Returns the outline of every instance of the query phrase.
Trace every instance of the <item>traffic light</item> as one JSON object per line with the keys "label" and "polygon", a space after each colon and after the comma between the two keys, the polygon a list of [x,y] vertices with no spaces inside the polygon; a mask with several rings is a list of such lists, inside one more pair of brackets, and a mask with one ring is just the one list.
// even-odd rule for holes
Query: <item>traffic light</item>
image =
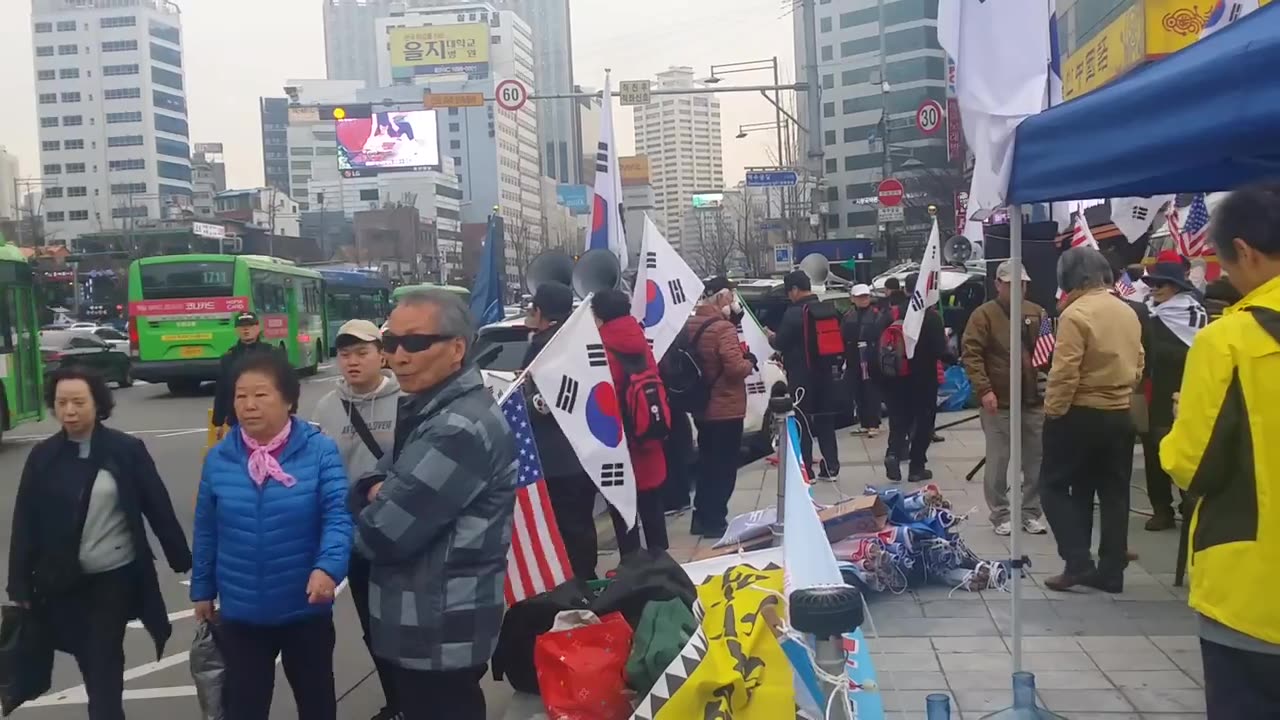
{"label": "traffic light", "polygon": [[354,118],[370,118],[372,113],[370,104],[357,105],[321,105],[319,115],[322,120],[342,120]]}

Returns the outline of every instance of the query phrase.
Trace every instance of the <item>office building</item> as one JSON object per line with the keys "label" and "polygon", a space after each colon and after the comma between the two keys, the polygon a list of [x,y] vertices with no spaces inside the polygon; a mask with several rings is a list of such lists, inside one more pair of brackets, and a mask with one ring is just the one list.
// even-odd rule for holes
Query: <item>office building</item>
{"label": "office building", "polygon": [[[672,246],[688,260],[697,257],[697,228],[693,213],[692,197],[696,192],[721,190],[724,186],[722,158],[720,104],[716,95],[663,95],[650,104],[634,108],[635,142],[637,154],[647,156],[650,164],[650,179],[655,195],[654,206],[661,220],[660,229]],[[697,86],[692,67],[674,67],[656,76],[655,89],[693,88]]]}
{"label": "office building", "polygon": [[214,210],[214,196],[227,189],[226,170],[222,143],[196,143],[192,157],[192,181],[193,185],[192,208],[196,215],[210,215]]}
{"label": "office building", "polygon": [[19,184],[20,174],[20,168],[17,156],[9,153],[4,146],[0,146],[0,219],[20,220],[21,200],[20,195],[22,191]]}
{"label": "office building", "polygon": [[265,98],[260,98],[260,121],[265,185],[279,189],[287,194],[291,194],[288,151],[289,100],[285,98]]}
{"label": "office building", "polygon": [[[263,98],[263,143],[267,185],[281,189],[299,203],[300,211],[307,212],[313,199],[308,186],[314,180],[336,180],[339,176],[337,156],[337,138],[333,118],[321,118],[317,103],[344,104],[356,100],[356,94],[366,86],[362,81],[304,80],[291,79],[285,82],[292,96],[284,101],[273,98]],[[280,187],[282,178],[286,187]]]}
{"label": "office building", "polygon": [[[824,234],[827,239],[874,238],[878,233],[876,185],[888,174],[903,180],[908,195],[905,221],[892,224],[895,236],[923,239],[929,228],[927,204],[938,204],[940,220],[947,217],[954,198],[939,188],[949,183],[930,179],[946,173],[958,174],[962,158],[949,159],[945,129],[926,136],[916,127],[916,110],[929,99],[946,108],[947,59],[937,40],[937,12],[939,0],[900,0],[884,3],[873,0],[834,0],[817,4],[816,23],[822,93],[823,175],[827,207]],[[802,13],[794,13],[797,68],[805,68]],[[799,105],[802,126],[811,127],[804,102]],[[886,69],[881,77],[881,56]]]}
{"label": "office building", "polygon": [[45,221],[49,238],[70,242],[82,234],[143,223],[166,217],[192,204],[191,159],[183,67],[181,16],[177,5],[166,0],[32,0],[32,30]]}

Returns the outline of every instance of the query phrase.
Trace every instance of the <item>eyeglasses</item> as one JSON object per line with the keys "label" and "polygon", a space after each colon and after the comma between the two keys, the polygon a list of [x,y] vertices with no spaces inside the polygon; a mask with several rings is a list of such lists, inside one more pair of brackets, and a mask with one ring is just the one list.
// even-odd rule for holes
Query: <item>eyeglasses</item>
{"label": "eyeglasses", "polygon": [[437,334],[416,334],[398,335],[385,331],[382,336],[383,349],[386,354],[394,354],[401,348],[410,353],[420,353],[426,351],[439,342],[455,339],[456,336]]}

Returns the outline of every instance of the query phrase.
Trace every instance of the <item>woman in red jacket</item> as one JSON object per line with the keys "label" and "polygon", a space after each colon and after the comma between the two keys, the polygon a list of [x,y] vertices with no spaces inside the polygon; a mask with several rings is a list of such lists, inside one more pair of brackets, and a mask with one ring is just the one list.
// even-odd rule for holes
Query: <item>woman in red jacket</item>
{"label": "woman in red jacket", "polygon": [[[625,293],[615,290],[597,292],[591,299],[591,305],[601,337],[607,351],[613,383],[619,394],[619,405],[624,416],[628,415],[626,394],[629,380],[650,373],[657,378],[657,365],[640,324],[631,314],[631,300]],[[628,531],[621,515],[611,508],[611,514],[617,534],[620,554],[626,556],[640,549],[639,527],[643,527],[645,546],[649,551],[666,550],[668,545],[663,502],[660,489],[666,478],[666,462],[662,439],[637,440],[632,434],[638,431],[625,422],[629,452],[636,481],[638,519],[637,528]],[[669,428],[670,409],[665,406],[665,390],[661,391],[662,412]]]}

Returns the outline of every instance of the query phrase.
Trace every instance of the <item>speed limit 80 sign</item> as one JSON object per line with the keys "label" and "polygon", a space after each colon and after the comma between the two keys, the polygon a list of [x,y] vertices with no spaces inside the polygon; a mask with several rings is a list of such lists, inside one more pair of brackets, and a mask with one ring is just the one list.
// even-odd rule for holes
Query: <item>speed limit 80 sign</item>
{"label": "speed limit 80 sign", "polygon": [[515,112],[521,109],[526,103],[529,97],[529,91],[526,85],[517,79],[505,79],[498,83],[495,89],[495,103],[503,110],[510,112]]}
{"label": "speed limit 80 sign", "polygon": [[916,114],[916,124],[922,134],[931,135],[935,133],[941,128],[943,121],[943,108],[938,102],[927,98],[919,107]]}

